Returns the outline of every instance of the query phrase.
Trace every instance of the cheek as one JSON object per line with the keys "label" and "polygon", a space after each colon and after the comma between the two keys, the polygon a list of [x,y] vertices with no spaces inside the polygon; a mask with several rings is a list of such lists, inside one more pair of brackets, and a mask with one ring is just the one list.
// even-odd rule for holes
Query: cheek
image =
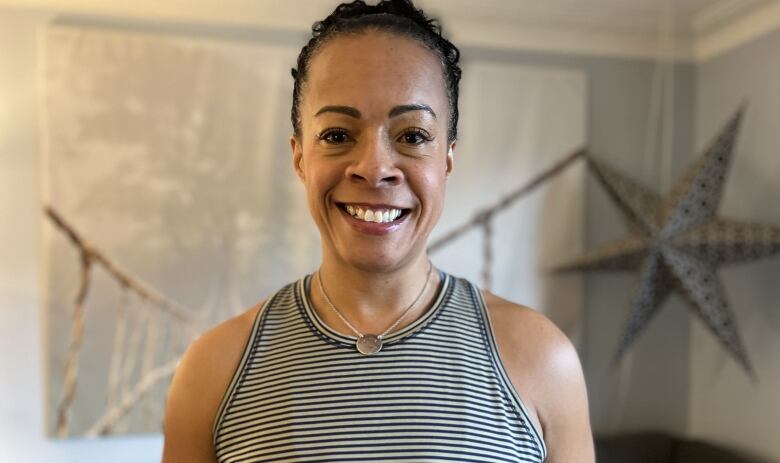
{"label": "cheek", "polygon": [[310,162],[306,167],[306,179],[305,183],[308,196],[315,203],[321,202],[336,185],[341,178],[341,174],[338,166],[327,163]]}
{"label": "cheek", "polygon": [[443,206],[446,183],[446,178],[443,169],[438,169],[428,168],[417,172],[416,177],[416,188],[424,207],[429,207],[440,208]]}

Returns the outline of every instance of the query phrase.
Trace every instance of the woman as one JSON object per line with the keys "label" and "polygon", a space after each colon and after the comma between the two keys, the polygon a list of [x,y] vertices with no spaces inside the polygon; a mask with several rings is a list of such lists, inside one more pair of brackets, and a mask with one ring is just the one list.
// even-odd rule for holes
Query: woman
{"label": "woman", "polygon": [[204,334],[187,351],[172,381],[166,407],[164,462],[365,461],[594,462],[585,387],[577,354],[565,336],[549,321],[532,310],[501,299],[434,268],[426,255],[426,241],[443,208],[446,181],[452,171],[458,113],[459,51],[441,36],[438,26],[407,0],[390,0],[371,7],[359,2],[344,4],[313,28],[314,35],[299,56],[293,97],[291,149],[294,169],[306,189],[309,209],[320,232],[323,260],[318,271],[288,286],[254,308]]}

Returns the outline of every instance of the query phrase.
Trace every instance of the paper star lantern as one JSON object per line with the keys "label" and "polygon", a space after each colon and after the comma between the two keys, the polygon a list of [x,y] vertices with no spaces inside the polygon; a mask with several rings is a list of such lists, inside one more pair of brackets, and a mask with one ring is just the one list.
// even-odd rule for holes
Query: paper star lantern
{"label": "paper star lantern", "polygon": [[753,223],[744,223],[717,217],[716,212],[722,196],[724,184],[743,114],[741,108],[666,197],[661,197],[645,187],[592,158],[588,159],[589,167],[620,210],[630,230],[627,236],[554,269],[555,271],[598,270],[634,271],[639,273],[639,291],[633,302],[628,323],[615,355],[615,361],[620,359],[672,292],[678,292],[738,363],[752,376],[752,369],[747,353],[738,333],[734,317],[729,308],[723,286],[717,274],[717,266],[773,255],[780,252],[780,227]]}

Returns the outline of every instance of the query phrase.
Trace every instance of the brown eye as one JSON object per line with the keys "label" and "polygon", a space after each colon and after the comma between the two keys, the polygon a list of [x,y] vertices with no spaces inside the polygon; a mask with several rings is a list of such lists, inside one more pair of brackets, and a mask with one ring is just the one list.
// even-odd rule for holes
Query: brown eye
{"label": "brown eye", "polygon": [[418,145],[433,139],[426,132],[419,129],[410,129],[401,134],[400,139],[401,142],[412,145]]}
{"label": "brown eye", "polygon": [[350,138],[346,131],[342,129],[333,129],[331,130],[327,130],[320,134],[318,138],[323,141],[330,144],[341,144],[350,141]]}

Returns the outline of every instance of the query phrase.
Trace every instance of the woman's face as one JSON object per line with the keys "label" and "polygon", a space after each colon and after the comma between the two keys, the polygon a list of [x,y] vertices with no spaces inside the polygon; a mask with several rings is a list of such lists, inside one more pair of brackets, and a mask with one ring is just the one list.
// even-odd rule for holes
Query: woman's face
{"label": "woman's face", "polygon": [[291,140],[295,170],[306,187],[309,208],[321,234],[324,259],[333,259],[369,271],[391,271],[412,262],[424,251],[428,235],[439,218],[444,202],[445,184],[452,167],[452,144],[447,142],[448,102],[441,65],[432,53],[414,40],[384,32],[366,32],[358,35],[333,38],[312,57],[300,107],[301,134]]}

